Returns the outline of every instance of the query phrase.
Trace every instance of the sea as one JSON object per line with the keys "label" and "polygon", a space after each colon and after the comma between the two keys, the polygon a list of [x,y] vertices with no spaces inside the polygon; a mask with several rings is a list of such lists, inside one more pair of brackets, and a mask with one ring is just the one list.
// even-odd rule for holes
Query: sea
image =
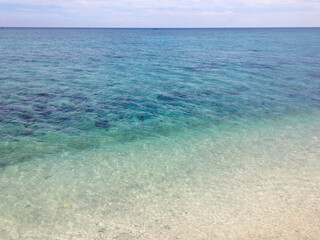
{"label": "sea", "polygon": [[320,28],[135,29],[35,28],[0,28],[0,239],[164,239],[320,239]]}

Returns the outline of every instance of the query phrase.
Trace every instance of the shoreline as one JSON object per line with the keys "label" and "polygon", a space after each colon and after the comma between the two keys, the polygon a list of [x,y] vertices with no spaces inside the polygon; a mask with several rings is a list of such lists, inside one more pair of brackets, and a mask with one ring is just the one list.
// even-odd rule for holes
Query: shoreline
{"label": "shoreline", "polygon": [[0,224],[5,227],[0,232],[0,237],[7,239],[41,239],[45,238],[60,239],[246,239],[316,239],[320,232],[319,208],[320,204],[320,176],[319,123],[314,116],[314,121],[304,121],[300,124],[286,124],[286,120],[271,126],[259,129],[252,132],[239,132],[237,138],[227,137],[225,143],[220,143],[209,137],[198,137],[177,141],[173,138],[156,144],[131,144],[131,149],[126,145],[122,151],[106,152],[102,149],[71,155],[64,153],[54,159],[42,161],[31,161],[9,167],[0,174],[1,187],[0,202],[1,215]]}

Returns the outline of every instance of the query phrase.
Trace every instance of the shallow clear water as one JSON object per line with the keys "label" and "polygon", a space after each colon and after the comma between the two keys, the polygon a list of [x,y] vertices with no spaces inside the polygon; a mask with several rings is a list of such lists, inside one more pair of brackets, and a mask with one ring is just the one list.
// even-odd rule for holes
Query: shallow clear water
{"label": "shallow clear water", "polygon": [[319,139],[320,79],[320,29],[125,29],[0,29],[0,191],[0,238],[9,239],[76,239],[80,238],[157,239],[285,239],[304,238],[315,239],[320,233],[318,216],[320,203],[320,162]]}
{"label": "shallow clear water", "polygon": [[1,104],[0,108],[1,124],[1,165],[6,165],[69,150],[77,151],[111,144],[115,141],[123,142],[140,140],[148,137],[169,136],[181,131],[222,125],[227,128],[247,122],[253,122],[268,118],[281,118],[287,115],[297,114],[319,108],[320,84],[319,80],[320,44],[320,29],[304,29],[170,30],[38,29],[2,29],[0,37]]}

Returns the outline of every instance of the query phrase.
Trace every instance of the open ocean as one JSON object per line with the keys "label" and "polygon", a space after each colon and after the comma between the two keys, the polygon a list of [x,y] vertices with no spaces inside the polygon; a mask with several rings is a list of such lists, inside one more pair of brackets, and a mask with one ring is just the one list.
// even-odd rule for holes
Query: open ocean
{"label": "open ocean", "polygon": [[320,28],[236,29],[83,29],[1,28],[0,36],[0,239],[212,239],[319,239],[320,233]]}

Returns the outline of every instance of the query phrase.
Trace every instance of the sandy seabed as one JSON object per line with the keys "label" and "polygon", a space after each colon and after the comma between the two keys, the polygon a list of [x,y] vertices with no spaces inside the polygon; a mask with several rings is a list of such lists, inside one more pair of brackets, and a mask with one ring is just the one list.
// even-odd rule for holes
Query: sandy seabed
{"label": "sandy seabed", "polygon": [[48,159],[39,159],[10,166],[0,171],[0,239],[291,239],[320,239],[320,124],[315,121],[288,125],[283,123],[273,126],[268,126],[251,131],[245,131],[227,135],[223,140],[212,139],[208,133],[197,136],[179,136],[141,141],[120,146],[116,148],[100,149],[74,154],[68,152]]}

